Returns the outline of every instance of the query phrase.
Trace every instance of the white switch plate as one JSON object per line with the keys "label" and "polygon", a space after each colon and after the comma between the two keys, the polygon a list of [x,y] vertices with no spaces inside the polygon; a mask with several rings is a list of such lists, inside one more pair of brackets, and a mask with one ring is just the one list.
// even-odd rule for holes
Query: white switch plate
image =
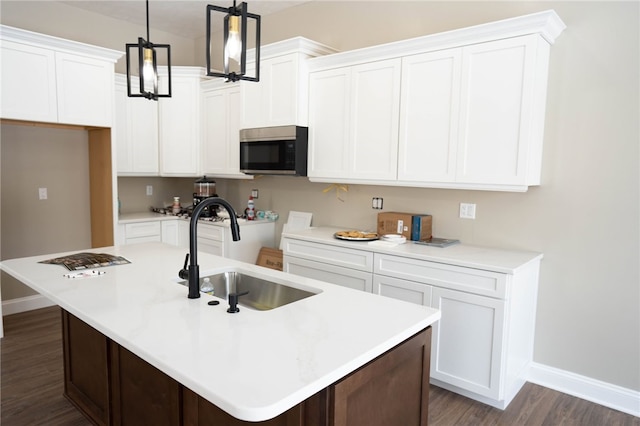
{"label": "white switch plate", "polygon": [[252,189],[251,194],[254,199],[258,199],[259,197],[259,193],[258,189]]}
{"label": "white switch plate", "polygon": [[476,204],[468,203],[460,203],[459,217],[461,218],[470,219],[475,219],[476,215]]}
{"label": "white switch plate", "polygon": [[48,199],[48,195],[47,188],[39,188],[39,200],[46,200]]}
{"label": "white switch plate", "polygon": [[147,185],[146,188],[146,195],[149,196],[153,195],[153,186],[151,185]]}

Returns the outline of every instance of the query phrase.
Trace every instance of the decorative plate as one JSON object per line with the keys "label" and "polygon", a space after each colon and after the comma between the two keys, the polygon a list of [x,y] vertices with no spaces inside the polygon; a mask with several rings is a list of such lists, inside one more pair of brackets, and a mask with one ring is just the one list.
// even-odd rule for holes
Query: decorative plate
{"label": "decorative plate", "polygon": [[340,231],[335,233],[334,236],[337,239],[352,241],[371,241],[379,239],[378,233],[351,230],[347,231]]}

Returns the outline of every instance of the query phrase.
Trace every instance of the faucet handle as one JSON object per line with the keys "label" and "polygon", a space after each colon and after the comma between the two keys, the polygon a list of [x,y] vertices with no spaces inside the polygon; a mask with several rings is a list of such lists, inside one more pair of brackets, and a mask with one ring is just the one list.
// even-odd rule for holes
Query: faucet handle
{"label": "faucet handle", "polygon": [[178,276],[182,279],[188,280],[189,276],[189,273],[187,268],[189,256],[189,253],[187,253],[185,259],[183,269],[180,270],[178,274]]}
{"label": "faucet handle", "polygon": [[240,311],[240,310],[237,305],[238,303],[238,298],[241,296],[249,294],[249,290],[241,293],[230,293],[228,296],[229,303],[229,307],[227,310],[228,313],[236,313]]}

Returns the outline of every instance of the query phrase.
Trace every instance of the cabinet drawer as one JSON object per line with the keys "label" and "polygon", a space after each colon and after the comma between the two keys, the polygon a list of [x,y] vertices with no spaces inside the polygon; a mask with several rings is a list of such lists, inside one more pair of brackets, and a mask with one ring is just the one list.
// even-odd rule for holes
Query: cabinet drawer
{"label": "cabinet drawer", "polygon": [[424,306],[431,306],[431,302],[432,286],[421,283],[393,278],[380,275],[374,275],[373,284],[373,293],[388,297],[413,303]]}
{"label": "cabinet drawer", "polygon": [[133,223],[125,224],[125,235],[127,240],[134,238],[147,237],[153,237],[157,236],[160,242],[161,230],[161,225],[160,221],[151,221],[149,222],[145,222]]}
{"label": "cabinet drawer", "polygon": [[124,244],[135,244],[139,243],[156,242],[161,242],[161,236],[159,235],[149,235],[151,236],[146,236],[131,238],[126,238],[124,242]]}
{"label": "cabinet drawer", "polygon": [[203,238],[220,241],[224,241],[224,236],[225,228],[217,226],[206,224],[199,223],[197,232],[198,234],[198,239]]}
{"label": "cabinet drawer", "polygon": [[198,237],[198,251],[219,256],[225,256],[223,243],[219,241],[208,239],[202,239]]}
{"label": "cabinet drawer", "polygon": [[284,271],[293,274],[350,288],[367,292],[372,292],[372,280],[373,274],[369,272],[365,272],[351,269],[307,260],[288,256],[284,256]]}
{"label": "cabinet drawer", "polygon": [[376,254],[375,258],[374,273],[423,283],[445,288],[454,289],[476,294],[503,299],[508,298],[508,288],[507,283],[510,276],[506,274],[489,271],[450,265],[395,256]]}
{"label": "cabinet drawer", "polygon": [[373,253],[367,251],[347,248],[292,239],[284,238],[283,250],[284,254],[306,259],[331,264],[329,265],[340,266],[367,272],[373,272]]}

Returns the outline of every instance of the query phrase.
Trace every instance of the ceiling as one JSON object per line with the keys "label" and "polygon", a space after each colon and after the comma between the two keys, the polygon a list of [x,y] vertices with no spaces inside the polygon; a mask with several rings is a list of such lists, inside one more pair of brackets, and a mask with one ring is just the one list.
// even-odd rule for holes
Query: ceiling
{"label": "ceiling", "polygon": [[[151,30],[156,29],[187,38],[194,39],[205,36],[206,16],[206,5],[211,4],[223,7],[230,7],[234,3],[229,0],[149,0],[149,23]],[[61,1],[61,3],[95,13],[139,25],[146,26],[146,2],[142,0],[135,1],[127,0],[112,0],[82,1],[75,0],[71,1]],[[278,0],[252,0],[247,2],[249,12],[263,16],[308,2],[313,0],[282,1]]]}

